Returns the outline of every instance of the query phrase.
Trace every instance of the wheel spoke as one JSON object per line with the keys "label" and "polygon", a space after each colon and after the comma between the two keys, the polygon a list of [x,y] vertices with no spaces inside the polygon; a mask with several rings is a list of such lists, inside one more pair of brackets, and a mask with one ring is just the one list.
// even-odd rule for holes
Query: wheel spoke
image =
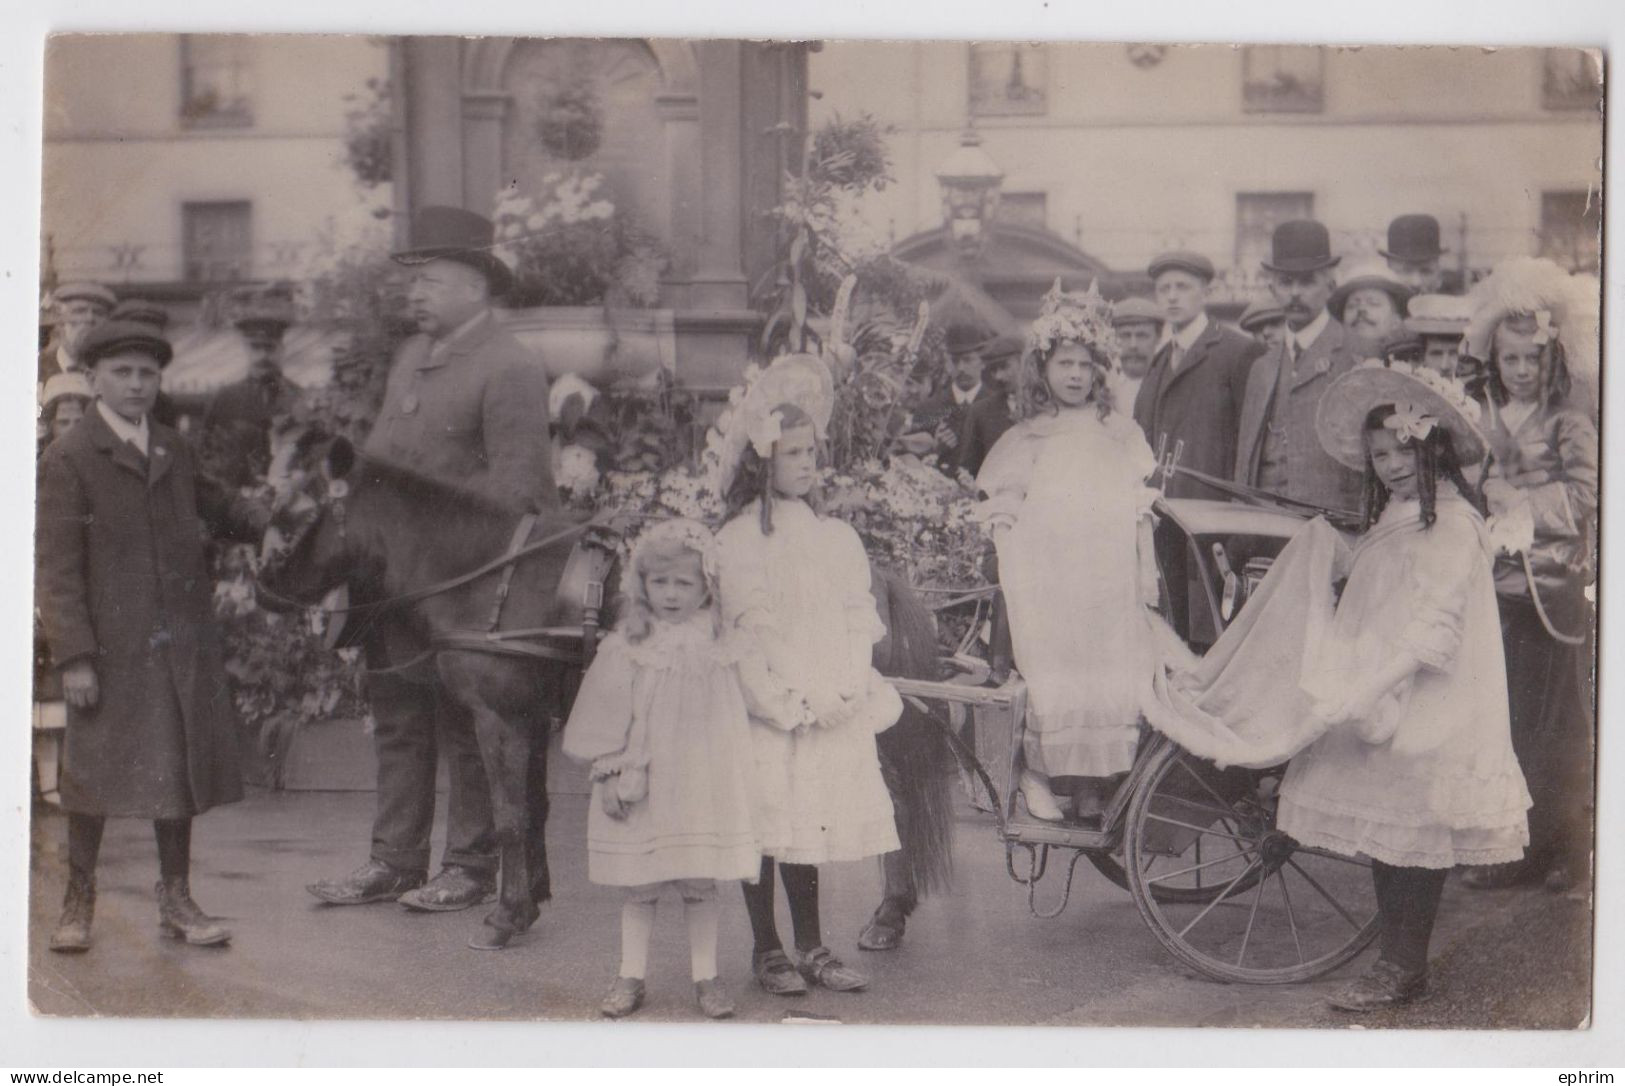
{"label": "wheel spoke", "polygon": [[1298,928],[1295,921],[1295,916],[1290,897],[1290,893],[1283,869],[1278,869],[1275,874],[1279,879],[1289,925],[1298,957],[1298,965],[1305,964],[1305,959]]}
{"label": "wheel spoke", "polygon": [[1363,925],[1359,923],[1312,877],[1299,866],[1295,859],[1290,859],[1286,862],[1303,877],[1357,932],[1363,930]]}
{"label": "wheel spoke", "polygon": [[1223,808],[1227,810],[1233,809],[1233,805],[1223,797],[1207,782],[1189,766],[1184,757],[1180,756],[1176,760],[1178,765]]}
{"label": "wheel spoke", "polygon": [[1236,962],[1236,967],[1241,968],[1257,915],[1267,877],[1261,877],[1257,882],[1254,899],[1249,914],[1247,926],[1244,932]]}
{"label": "wheel spoke", "polygon": [[1185,797],[1167,793],[1160,793],[1155,798],[1160,801],[1167,801],[1176,802],[1187,807],[1209,813],[1221,819],[1235,818],[1235,810],[1228,808],[1220,808],[1195,801]]}
{"label": "wheel spoke", "polygon": [[1219,904],[1224,901],[1239,884],[1254,870],[1261,866],[1259,862],[1255,860],[1239,875],[1233,880],[1188,924],[1177,934],[1182,939]]}
{"label": "wheel spoke", "polygon": [[1164,874],[1145,880],[1149,883],[1156,883],[1165,882],[1174,878],[1233,861],[1239,858],[1251,858],[1251,850],[1240,850],[1215,860],[1197,863],[1174,872]]}
{"label": "wheel spoke", "polygon": [[1211,834],[1215,836],[1228,838],[1247,844],[1251,843],[1250,839],[1236,835],[1215,830],[1210,827],[1204,827],[1166,817],[1155,813],[1147,812],[1145,818],[1195,831],[1200,834]]}

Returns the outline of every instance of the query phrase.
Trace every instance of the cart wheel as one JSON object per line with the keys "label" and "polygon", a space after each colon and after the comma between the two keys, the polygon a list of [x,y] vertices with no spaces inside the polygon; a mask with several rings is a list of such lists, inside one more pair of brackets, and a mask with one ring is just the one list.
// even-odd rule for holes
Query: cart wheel
{"label": "cart wheel", "polygon": [[[1154,882],[1149,890],[1158,902],[1206,904],[1224,890],[1224,883],[1182,885]],[[1117,853],[1097,850],[1086,850],[1085,854],[1098,871],[1117,886],[1130,893],[1134,892],[1131,880]],[[1250,875],[1235,889],[1237,893],[1250,887],[1256,879],[1256,875]]]}
{"label": "cart wheel", "polygon": [[1301,982],[1331,971],[1359,954],[1377,935],[1376,903],[1368,862],[1304,846],[1275,827],[1276,796],[1285,767],[1266,770],[1220,769],[1167,742],[1156,752],[1129,805],[1125,825],[1124,868],[1135,903],[1154,935],[1176,958],[1205,975],[1221,981],[1268,984]]}

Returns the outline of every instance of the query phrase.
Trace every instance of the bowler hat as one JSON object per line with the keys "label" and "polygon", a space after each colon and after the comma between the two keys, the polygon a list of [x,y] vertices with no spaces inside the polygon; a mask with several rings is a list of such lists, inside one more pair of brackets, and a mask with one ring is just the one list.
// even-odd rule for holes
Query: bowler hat
{"label": "bowler hat", "polygon": [[1165,319],[1161,311],[1156,304],[1145,298],[1130,296],[1114,304],[1112,312],[1112,323],[1114,327],[1133,323],[1155,323],[1160,325]]}
{"label": "bowler hat", "polygon": [[1262,325],[1285,320],[1285,312],[1282,306],[1272,301],[1252,301],[1237,319],[1239,327],[1248,332],[1256,332]]}
{"label": "bowler hat", "polygon": [[1153,281],[1164,272],[1170,270],[1182,270],[1210,282],[1215,278],[1216,272],[1211,260],[1199,253],[1183,250],[1177,250],[1160,254],[1149,263],[1147,274]]}
{"label": "bowler hat", "polygon": [[117,304],[117,298],[109,288],[97,283],[80,281],[62,284],[51,292],[53,301],[59,303],[75,300],[83,300],[95,302],[110,310]]}
{"label": "bowler hat", "polygon": [[1312,220],[1294,220],[1280,224],[1273,233],[1271,258],[1260,263],[1268,271],[1296,273],[1313,271],[1337,265],[1342,259],[1331,252],[1329,232],[1323,224]]}
{"label": "bowler hat", "polygon": [[505,294],[512,285],[512,270],[495,253],[495,229],[491,220],[465,209],[447,206],[430,206],[422,208],[414,214],[409,227],[409,248],[391,255],[395,261],[408,265],[424,264],[437,259],[452,260],[474,268],[484,274],[494,295]]}
{"label": "bowler hat", "polygon": [[1407,302],[1413,292],[1411,288],[1397,280],[1389,270],[1379,262],[1365,262],[1353,268],[1347,278],[1338,284],[1328,300],[1328,308],[1335,320],[1343,321],[1347,302],[1354,291],[1370,288],[1381,289],[1390,295],[1400,316],[1405,317],[1407,310]]}
{"label": "bowler hat", "polygon": [[1440,240],[1440,224],[1434,216],[1425,214],[1405,214],[1395,218],[1390,222],[1387,232],[1387,248],[1378,250],[1383,257],[1410,261],[1424,261],[1436,259],[1448,250],[1442,248]]}
{"label": "bowler hat", "polygon": [[158,304],[142,299],[131,298],[120,302],[114,307],[110,315],[111,320],[130,321],[149,325],[162,332],[166,330],[170,317],[168,312]]}
{"label": "bowler hat", "polygon": [[991,341],[982,329],[972,325],[954,324],[948,328],[945,338],[945,347],[950,355],[963,355],[983,348]]}
{"label": "bowler hat", "polygon": [[109,320],[93,328],[87,335],[78,353],[85,367],[93,367],[104,358],[123,351],[132,350],[148,353],[161,366],[167,366],[174,354],[170,343],[150,325],[128,320]]}

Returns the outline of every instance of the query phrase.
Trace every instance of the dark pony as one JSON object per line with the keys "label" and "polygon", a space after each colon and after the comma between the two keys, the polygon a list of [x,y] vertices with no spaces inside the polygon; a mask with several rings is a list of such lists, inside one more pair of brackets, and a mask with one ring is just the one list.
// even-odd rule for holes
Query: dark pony
{"label": "dark pony", "polygon": [[[1463,497],[1483,511],[1476,493],[1465,480],[1448,430],[1441,425],[1434,425],[1424,440],[1401,439],[1401,447],[1414,450],[1416,458],[1418,490],[1423,528],[1430,528],[1437,520],[1436,505],[1438,480],[1443,477],[1454,484]],[[1370,529],[1384,510],[1390,498],[1389,490],[1377,474],[1367,447],[1362,488],[1362,533]],[[1384,405],[1372,409],[1365,418],[1362,429],[1367,434],[1385,429],[1385,421],[1396,413],[1394,405]]]}

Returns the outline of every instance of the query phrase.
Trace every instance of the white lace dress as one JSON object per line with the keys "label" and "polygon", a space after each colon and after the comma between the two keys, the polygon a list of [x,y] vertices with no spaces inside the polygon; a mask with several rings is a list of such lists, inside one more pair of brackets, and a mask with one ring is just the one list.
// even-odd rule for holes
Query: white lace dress
{"label": "white lace dress", "polygon": [[703,611],[683,624],[657,623],[648,638],[633,645],[618,631],[606,637],[584,678],[563,736],[563,752],[581,761],[631,767],[647,762],[648,798],[632,804],[625,819],[613,819],[601,809],[602,790],[616,785],[614,779],[594,783],[588,818],[588,873],[592,883],[632,887],[684,879],[756,879],[762,852],[752,819],[754,761],[747,715],[731,644],[716,640],[711,613]]}
{"label": "white lace dress", "polygon": [[1302,687],[1314,698],[1338,703],[1351,684],[1405,649],[1420,658],[1423,668],[1376,708],[1386,724],[1398,723],[1388,742],[1368,743],[1354,726],[1335,727],[1292,759],[1281,792],[1277,825],[1302,843],[1400,866],[1435,868],[1519,860],[1528,841],[1526,813],[1531,801],[1511,744],[1505,667],[1490,555],[1483,520],[1463,498],[1440,493],[1435,524],[1423,531],[1417,502],[1394,502],[1355,549],[1351,573],[1337,606],[1319,665],[1306,666]]}
{"label": "white lace dress", "polygon": [[1089,407],[1023,420],[999,439],[984,464],[976,483],[987,496],[977,513],[989,526],[1011,525],[997,540],[1000,584],[1008,609],[1016,665],[1028,684],[1030,711],[1023,749],[1029,768],[1044,775],[1104,777],[1130,769],[1134,759],[1142,710],[1155,702],[1153,683],[1161,641],[1150,624],[1159,620],[1145,605],[1156,600],[1156,567],[1151,542],[1150,506],[1156,492],[1145,485],[1155,461],[1137,424],[1119,412],[1102,419]]}
{"label": "white lace dress", "polygon": [[[773,505],[773,534],[764,536],[756,503],[719,530],[721,603],[724,617],[747,650],[740,662],[740,673],[751,718],[756,780],[754,818],[765,855],[805,865],[882,855],[899,847],[892,804],[881,774],[875,734],[894,724],[903,709],[898,694],[871,666],[873,646],[884,634],[871,593],[869,563],[856,532],[841,520],[820,518],[804,502],[780,500]],[[806,722],[806,701],[844,695],[858,699],[858,707],[850,719],[837,726]]]}

